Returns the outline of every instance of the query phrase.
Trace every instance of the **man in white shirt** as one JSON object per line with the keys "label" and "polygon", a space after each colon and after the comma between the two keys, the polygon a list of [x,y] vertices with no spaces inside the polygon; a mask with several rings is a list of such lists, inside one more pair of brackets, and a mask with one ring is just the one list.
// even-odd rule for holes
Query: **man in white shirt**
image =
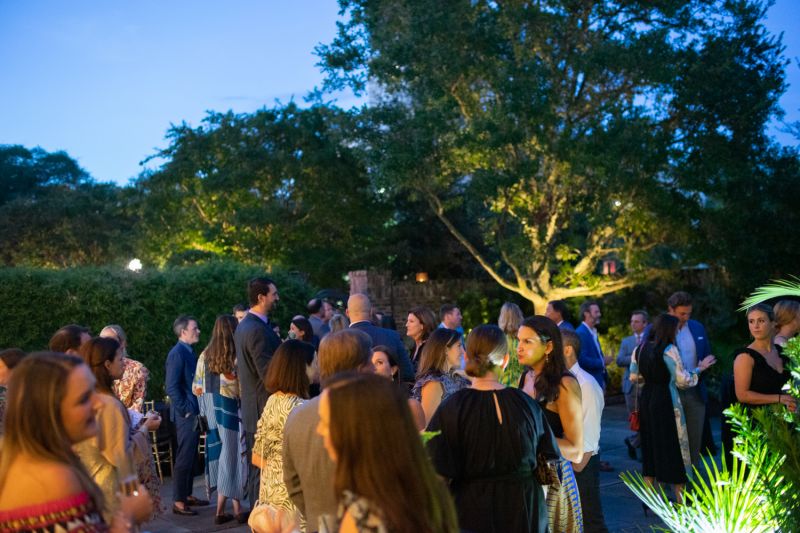
{"label": "man in white shirt", "polygon": [[583,370],[578,363],[577,357],[580,350],[580,339],[574,331],[562,330],[563,347],[566,364],[569,370],[577,379],[581,388],[583,428],[583,445],[584,453],[582,462],[573,464],[581,502],[585,533],[608,532],[605,524],[600,497],[599,476],[599,445],[602,413],[604,406],[604,393],[594,377]]}

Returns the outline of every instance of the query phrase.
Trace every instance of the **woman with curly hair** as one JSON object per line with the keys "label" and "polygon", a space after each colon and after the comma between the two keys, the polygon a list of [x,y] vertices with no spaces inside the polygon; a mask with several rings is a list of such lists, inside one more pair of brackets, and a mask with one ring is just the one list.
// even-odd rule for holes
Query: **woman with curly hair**
{"label": "woman with curly hair", "polygon": [[[233,315],[219,315],[216,320],[209,343],[198,359],[194,382],[195,394],[199,396],[200,415],[206,417],[208,428],[206,435],[206,476],[208,495],[217,490],[217,503],[214,523],[220,525],[235,518],[241,523],[246,522],[248,514],[241,509],[246,474],[239,409],[240,403],[239,382],[236,374],[234,336],[238,321]],[[228,498],[232,499],[233,515],[224,512]]]}

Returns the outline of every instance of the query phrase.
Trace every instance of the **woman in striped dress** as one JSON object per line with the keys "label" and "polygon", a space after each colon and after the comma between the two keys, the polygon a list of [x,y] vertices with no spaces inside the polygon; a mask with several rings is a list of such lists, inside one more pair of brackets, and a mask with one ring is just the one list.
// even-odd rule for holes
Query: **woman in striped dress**
{"label": "woman in striped dress", "polygon": [[[242,511],[240,501],[243,497],[244,486],[246,478],[246,467],[244,456],[243,432],[241,426],[239,385],[235,370],[235,351],[233,334],[238,322],[233,315],[222,315],[217,317],[209,344],[198,359],[194,383],[195,394],[199,396],[200,413],[207,418],[208,426],[205,449],[206,479],[209,496],[217,490],[217,504],[214,524],[222,524],[235,518],[241,523],[246,522],[248,514]],[[228,498],[233,500],[233,515],[224,512]]]}

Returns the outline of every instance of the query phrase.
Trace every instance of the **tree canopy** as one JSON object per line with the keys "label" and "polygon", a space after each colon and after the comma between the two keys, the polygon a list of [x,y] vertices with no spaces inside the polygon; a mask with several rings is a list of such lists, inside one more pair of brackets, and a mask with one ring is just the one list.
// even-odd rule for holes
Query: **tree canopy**
{"label": "tree canopy", "polygon": [[[427,0],[340,0],[344,18],[335,41],[318,49],[331,88],[369,89],[375,103],[366,116],[371,127],[369,167],[378,181],[394,190],[419,195],[453,235],[498,283],[541,306],[549,299],[600,295],[630,286],[690,258],[687,242],[697,237],[710,192],[753,169],[759,153],[771,144],[764,133],[766,122],[779,111],[776,101],[784,89],[782,44],[762,27],[765,3],[754,1],[681,0],[594,2],[567,0],[494,2],[482,0],[441,4]],[[613,275],[602,275],[598,265],[609,259],[621,262],[622,268]]]}

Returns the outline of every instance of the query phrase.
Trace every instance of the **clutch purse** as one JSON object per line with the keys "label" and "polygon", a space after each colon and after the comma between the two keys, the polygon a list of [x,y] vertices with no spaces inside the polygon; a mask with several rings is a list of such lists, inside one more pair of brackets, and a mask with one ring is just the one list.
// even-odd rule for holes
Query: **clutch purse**
{"label": "clutch purse", "polygon": [[206,416],[202,415],[197,415],[195,423],[195,430],[202,434],[207,433],[209,428],[208,423]]}

